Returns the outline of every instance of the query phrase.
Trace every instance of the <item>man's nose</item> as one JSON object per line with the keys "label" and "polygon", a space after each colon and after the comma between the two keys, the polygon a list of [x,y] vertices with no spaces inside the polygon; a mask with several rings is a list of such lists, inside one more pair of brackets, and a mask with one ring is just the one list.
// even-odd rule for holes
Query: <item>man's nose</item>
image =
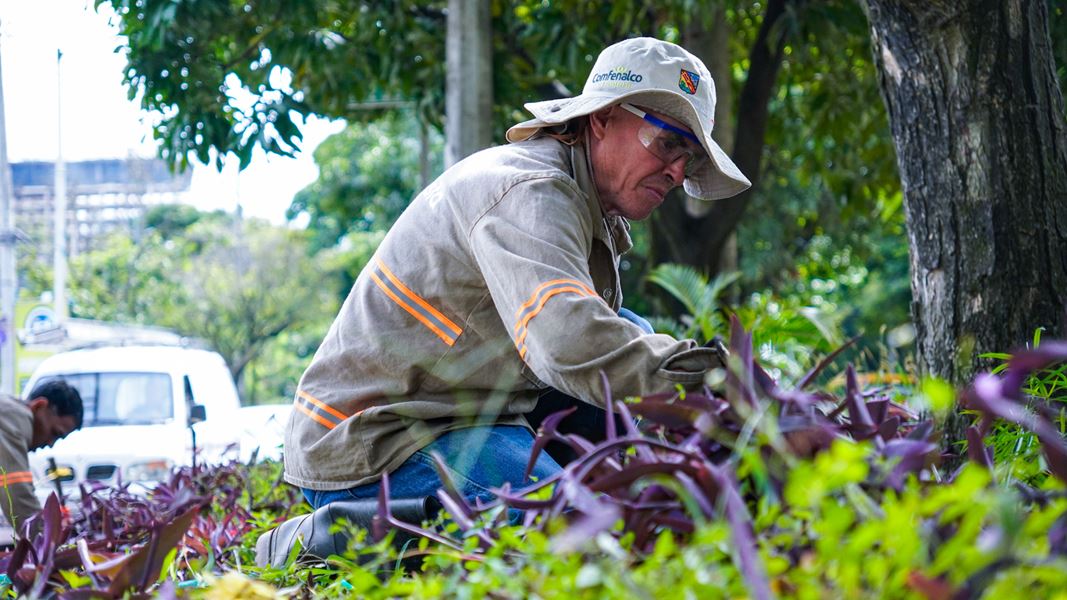
{"label": "man's nose", "polygon": [[672,162],[665,165],[664,172],[672,181],[674,186],[681,186],[685,177],[686,156],[682,155]]}

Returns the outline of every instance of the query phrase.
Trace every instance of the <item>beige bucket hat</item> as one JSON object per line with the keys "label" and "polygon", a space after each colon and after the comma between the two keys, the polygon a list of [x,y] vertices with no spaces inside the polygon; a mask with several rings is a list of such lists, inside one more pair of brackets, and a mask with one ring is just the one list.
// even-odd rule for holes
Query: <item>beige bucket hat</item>
{"label": "beige bucket hat", "polygon": [[517,142],[529,138],[543,127],[561,124],[573,118],[583,116],[624,101],[666,114],[686,124],[701,142],[711,159],[708,168],[684,180],[684,189],[690,196],[707,200],[731,197],[751,187],[751,183],[712,138],[716,97],[714,81],[702,61],[678,45],[652,38],[633,38],[612,45],[601,52],[579,96],[524,104],[536,118],[511,126],[506,135],[509,142]]}

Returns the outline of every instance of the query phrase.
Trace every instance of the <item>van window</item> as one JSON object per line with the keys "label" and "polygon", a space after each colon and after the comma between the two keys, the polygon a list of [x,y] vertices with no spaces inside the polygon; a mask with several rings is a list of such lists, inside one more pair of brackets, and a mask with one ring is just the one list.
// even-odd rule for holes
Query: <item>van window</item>
{"label": "van window", "polygon": [[40,383],[61,378],[77,389],[82,397],[84,409],[84,426],[152,424],[165,422],[173,418],[173,404],[171,378],[167,373],[80,373],[42,378]]}

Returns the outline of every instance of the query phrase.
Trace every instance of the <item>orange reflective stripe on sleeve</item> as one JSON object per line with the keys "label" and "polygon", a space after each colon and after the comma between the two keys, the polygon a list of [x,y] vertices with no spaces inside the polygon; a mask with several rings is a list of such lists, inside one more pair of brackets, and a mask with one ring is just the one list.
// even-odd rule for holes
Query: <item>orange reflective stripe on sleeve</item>
{"label": "orange reflective stripe on sleeve", "polygon": [[452,346],[463,332],[461,328],[405,285],[389,270],[381,260],[377,258],[376,262],[377,270],[370,273],[371,278],[380,289],[395,303],[419,321],[444,341],[447,345]]}
{"label": "orange reflective stripe on sleeve", "polygon": [[5,487],[9,485],[23,483],[33,483],[33,477],[31,471],[18,471],[5,474],[0,474],[0,487]]}
{"label": "orange reflective stripe on sleeve", "polygon": [[561,293],[572,293],[582,296],[589,296],[596,297],[596,295],[590,288],[580,281],[569,279],[561,279],[547,282],[535,289],[531,296],[516,312],[516,323],[514,328],[515,338],[515,344],[521,358],[525,358],[527,350],[524,342],[528,333],[528,324],[540,312],[551,297]]}
{"label": "orange reflective stripe on sleeve", "polygon": [[333,429],[349,417],[341,412],[301,390],[298,390],[297,395],[298,397],[295,403],[295,408],[301,412],[324,426],[328,429]]}

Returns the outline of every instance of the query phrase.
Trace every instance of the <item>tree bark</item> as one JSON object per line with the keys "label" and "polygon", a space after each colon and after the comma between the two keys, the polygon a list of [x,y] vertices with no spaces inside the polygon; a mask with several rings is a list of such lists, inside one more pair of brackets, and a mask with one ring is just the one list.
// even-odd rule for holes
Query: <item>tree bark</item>
{"label": "tree bark", "polygon": [[[1064,336],[1067,293],[1067,140],[1063,99],[1057,83],[1045,0],[865,0],[882,94],[887,107],[904,194],[919,369],[924,373],[962,384],[983,366],[979,353],[1014,349],[1031,339],[1036,327],[1050,328],[1046,335]],[[958,422],[947,437],[959,440]]]}
{"label": "tree bark", "polygon": [[492,121],[489,117],[492,113],[493,100],[492,87],[492,32],[489,0],[448,0],[446,52],[447,74],[446,78],[445,163],[446,168],[473,153],[492,144]]}
{"label": "tree bark", "polygon": [[[715,127],[712,136],[728,156],[734,149],[735,125],[733,120],[734,96],[732,81],[732,60],[729,48],[731,29],[727,21],[725,5],[721,4],[712,9],[710,23],[692,21],[685,30],[682,38],[685,46],[704,61],[716,85]],[[738,256],[736,229],[729,236],[724,244],[716,271],[721,272],[730,272],[738,270]],[[712,209],[713,204],[696,198],[685,196],[686,210],[690,217],[703,217]]]}
{"label": "tree bark", "polygon": [[[690,265],[711,277],[719,271],[724,251],[743,214],[750,191],[728,199],[713,201],[703,216],[694,216],[687,209],[683,191],[675,190],[681,197],[671,198],[656,210],[651,217],[651,263],[675,262]],[[790,0],[769,0],[756,40],[749,53],[749,72],[738,99],[739,112],[734,136],[732,159],[754,185],[758,185],[765,132],[768,118],[768,103],[776,87],[777,77],[784,56],[785,28],[776,26],[786,13],[786,7]],[[729,85],[729,81],[716,79],[717,90]],[[718,109],[716,123],[720,122]]]}

